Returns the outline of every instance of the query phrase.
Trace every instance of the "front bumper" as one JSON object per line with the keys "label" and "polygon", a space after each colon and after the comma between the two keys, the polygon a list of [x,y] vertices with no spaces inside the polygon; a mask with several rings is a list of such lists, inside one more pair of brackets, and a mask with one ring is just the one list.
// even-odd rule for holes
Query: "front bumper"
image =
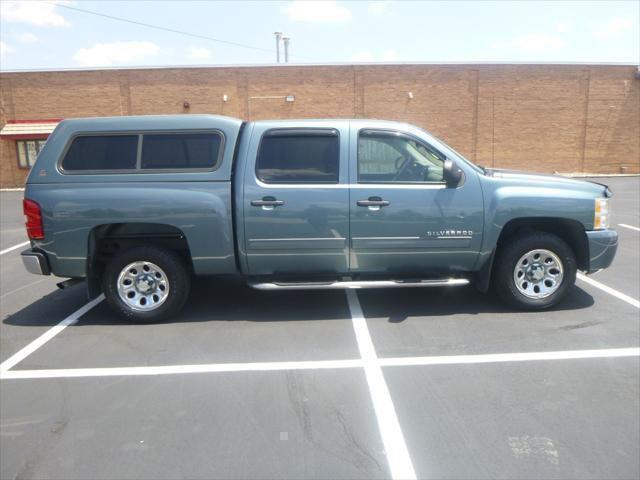
{"label": "front bumper", "polygon": [[43,252],[35,251],[31,249],[27,249],[21,253],[21,257],[25,268],[29,273],[43,275],[50,275],[51,271],[50,270],[49,263],[46,256]]}
{"label": "front bumper", "polygon": [[618,235],[615,230],[605,229],[607,230],[587,231],[586,233],[588,241],[589,251],[589,263],[587,273],[593,273],[602,269],[609,267],[613,261],[618,247]]}

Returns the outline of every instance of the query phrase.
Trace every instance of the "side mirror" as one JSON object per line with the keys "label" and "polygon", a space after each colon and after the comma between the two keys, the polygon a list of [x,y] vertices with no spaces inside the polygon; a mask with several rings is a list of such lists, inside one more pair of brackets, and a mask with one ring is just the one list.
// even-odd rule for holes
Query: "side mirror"
{"label": "side mirror", "polygon": [[455,186],[459,184],[463,177],[463,173],[461,169],[450,159],[446,159],[443,166],[443,176],[445,181],[447,185]]}

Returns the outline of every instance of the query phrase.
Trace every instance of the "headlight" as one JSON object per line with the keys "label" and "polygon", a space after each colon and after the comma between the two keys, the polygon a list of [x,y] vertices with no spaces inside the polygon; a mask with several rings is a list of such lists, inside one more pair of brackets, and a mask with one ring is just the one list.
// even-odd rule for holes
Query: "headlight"
{"label": "headlight", "polygon": [[596,198],[595,201],[594,226],[594,230],[601,230],[609,228],[609,198]]}

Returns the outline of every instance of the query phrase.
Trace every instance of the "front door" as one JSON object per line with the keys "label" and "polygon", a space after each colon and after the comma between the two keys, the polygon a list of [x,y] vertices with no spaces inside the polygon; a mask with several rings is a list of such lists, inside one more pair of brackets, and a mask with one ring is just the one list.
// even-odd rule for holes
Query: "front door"
{"label": "front door", "polygon": [[348,240],[349,236],[348,177],[348,139],[349,131],[347,122],[314,122],[303,128],[287,128],[287,124],[274,128],[259,123],[254,126],[245,176],[243,201],[246,256],[250,275],[273,275],[287,277],[314,275],[332,276],[349,272]]}
{"label": "front door", "polygon": [[443,179],[443,166],[446,156],[424,140],[415,135],[392,130],[367,128],[365,124],[353,123],[351,133],[351,197],[350,208],[351,230],[351,272],[356,273],[382,273],[389,276],[404,276],[445,275],[451,272],[471,270],[476,262],[482,239],[483,217],[483,201],[478,179],[467,164],[464,181],[459,186],[447,186]]}

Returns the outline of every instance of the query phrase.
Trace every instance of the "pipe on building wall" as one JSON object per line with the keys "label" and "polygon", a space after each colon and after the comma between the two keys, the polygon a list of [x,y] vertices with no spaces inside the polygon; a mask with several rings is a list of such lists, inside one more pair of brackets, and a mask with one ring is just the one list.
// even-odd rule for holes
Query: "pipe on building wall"
{"label": "pipe on building wall", "polygon": [[290,37],[282,37],[282,38],[284,45],[284,61],[285,63],[289,63],[289,49]]}
{"label": "pipe on building wall", "polygon": [[276,43],[276,63],[280,63],[280,41],[282,37],[282,32],[274,32]]}

